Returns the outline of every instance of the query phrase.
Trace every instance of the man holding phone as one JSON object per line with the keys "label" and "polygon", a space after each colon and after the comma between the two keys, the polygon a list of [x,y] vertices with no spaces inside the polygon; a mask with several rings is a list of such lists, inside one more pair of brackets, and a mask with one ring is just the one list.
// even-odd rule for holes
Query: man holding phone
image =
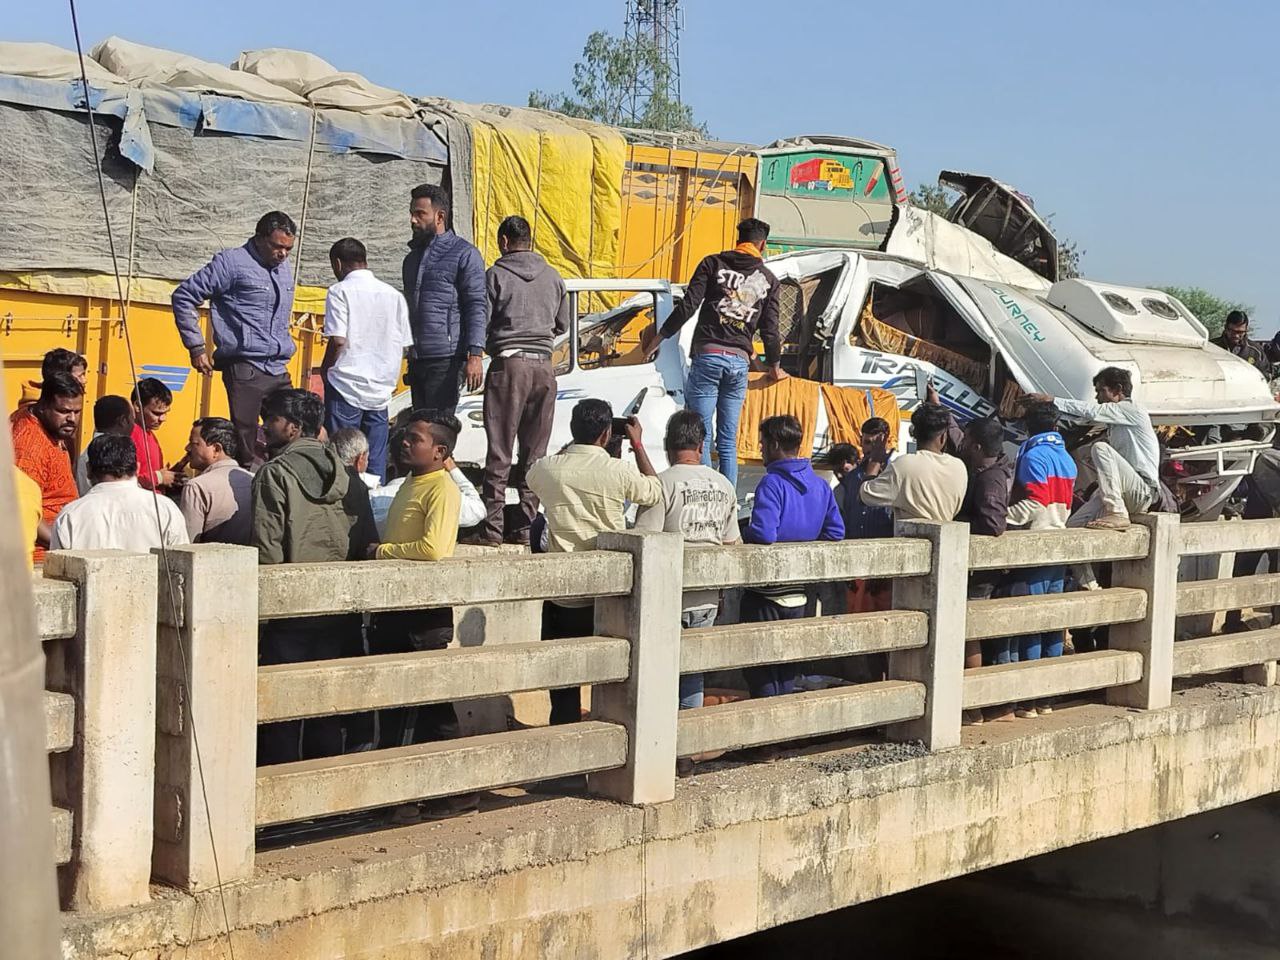
{"label": "man holding phone", "polygon": [[[628,502],[643,508],[662,502],[664,489],[643,445],[641,427],[637,418],[614,418],[611,406],[601,399],[584,399],[573,408],[570,425],[573,442],[559,453],[538,460],[528,472],[528,486],[540,500],[546,515],[549,552],[574,552],[593,549],[600,532],[626,530],[625,510]],[[587,636],[594,632],[594,601],[589,599],[549,601],[543,605],[543,640]],[[575,722],[581,718],[579,687],[551,691],[552,724]],[[622,436],[632,444],[635,465],[620,459]]]}

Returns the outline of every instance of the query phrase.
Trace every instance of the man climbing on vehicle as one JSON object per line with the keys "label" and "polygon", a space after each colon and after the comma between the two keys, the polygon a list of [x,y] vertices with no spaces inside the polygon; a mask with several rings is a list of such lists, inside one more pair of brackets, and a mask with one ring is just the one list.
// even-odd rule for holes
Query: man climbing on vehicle
{"label": "man climbing on vehicle", "polygon": [[[781,343],[778,325],[778,280],[763,264],[763,253],[770,229],[768,223],[752,218],[740,222],[736,248],[703,258],[685,289],[685,294],[661,328],[647,330],[641,347],[646,355],[652,354],[661,340],[675,336],[697,308],[698,318],[693,338],[691,363],[685,389],[686,407],[702,416],[708,439],[714,435],[719,471],[736,487],[738,422],[746,393],[749,367],[755,359],[754,341],[757,330],[763,340],[767,376],[776,381],[788,376],[780,367]],[[710,443],[703,446],[703,465],[710,465]]]}

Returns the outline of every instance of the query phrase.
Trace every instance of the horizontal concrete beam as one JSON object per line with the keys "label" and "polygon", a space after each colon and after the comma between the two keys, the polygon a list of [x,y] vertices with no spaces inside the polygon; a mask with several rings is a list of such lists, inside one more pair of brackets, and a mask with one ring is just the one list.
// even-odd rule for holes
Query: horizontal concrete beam
{"label": "horizontal concrete beam", "polygon": [[1220,611],[1253,608],[1262,608],[1280,604],[1280,574],[1267,574],[1234,578],[1185,582],[1177,586],[1177,615],[1188,616]]}
{"label": "horizontal concrete beam", "polygon": [[593,551],[584,553],[529,556],[496,555],[482,558],[453,558],[442,562],[383,561],[348,563],[288,564],[265,567],[259,573],[259,615],[261,619],[389,610],[434,608],[519,600],[622,595],[631,590],[632,559],[618,552]]}
{"label": "horizontal concrete beam", "polygon": [[708,752],[730,750],[873,727],[915,719],[924,714],[925,686],[911,681],[890,680],[878,682],[746,701],[681,711],[678,716],[677,755],[684,757]]}
{"label": "horizontal concrete beam", "polygon": [[800,583],[873,577],[915,576],[928,573],[930,566],[929,544],[923,540],[901,539],[876,539],[827,542],[689,548],[684,555],[684,586],[686,590],[723,588],[756,584]]}
{"label": "horizontal concrete beam", "polygon": [[1024,702],[1129,684],[1141,680],[1143,665],[1142,655],[1138,652],[1104,650],[1087,653],[970,669],[965,671],[963,695],[963,708],[971,709],[1001,704]]}
{"label": "horizontal concrete beam", "polygon": [[1041,531],[1012,531],[999,537],[974,536],[970,538],[970,569],[977,570],[1011,568],[1146,558],[1149,545],[1149,532],[1145,527],[1135,524],[1126,531],[1099,531],[1078,529]]}
{"label": "horizontal concrete beam", "polygon": [[1084,591],[1042,596],[1027,596],[969,601],[967,605],[966,638],[970,640],[1011,636],[1045,631],[1139,621],[1146,615],[1147,597],[1143,590],[1131,588],[1112,588],[1095,591]]}
{"label": "horizontal concrete beam", "polygon": [[1256,631],[1183,641],[1174,644],[1173,655],[1174,676],[1181,677],[1218,672],[1280,659],[1280,626]]}
{"label": "horizontal concrete beam", "polygon": [[75,698],[69,694],[44,691],[44,701],[46,736],[46,748],[48,752],[62,752],[70,749],[74,743],[75,721]]}
{"label": "horizontal concrete beam", "polygon": [[466,700],[519,692],[620,681],[629,675],[629,640],[609,637],[584,638],[510,643],[489,647],[473,647],[266,666],[258,670],[258,723],[262,723],[407,705]]}
{"label": "horizontal concrete beam", "polygon": [[73,826],[73,817],[72,812],[64,808],[54,807],[51,812],[54,840],[54,847],[55,863],[60,865],[70,862],[72,854]]}
{"label": "horizontal concrete beam", "polygon": [[32,586],[36,617],[37,635],[41,641],[74,636],[76,631],[77,607],[76,587],[72,582],[40,579],[33,579]]}
{"label": "horizontal concrete beam", "polygon": [[681,635],[681,673],[695,673],[763,664],[799,661],[839,656],[885,652],[926,646],[928,637],[927,614],[914,611],[889,611],[821,617],[782,622],[742,624],[685,631]]}
{"label": "horizontal concrete beam", "polygon": [[1261,519],[1190,523],[1180,526],[1180,554],[1185,555],[1199,555],[1252,550],[1274,549],[1280,546],[1280,519]]}
{"label": "horizontal concrete beam", "polygon": [[616,724],[593,721],[528,729],[264,767],[258,771],[256,822],[260,826],[507,786],[619,767],[627,761],[627,736],[625,728]]}

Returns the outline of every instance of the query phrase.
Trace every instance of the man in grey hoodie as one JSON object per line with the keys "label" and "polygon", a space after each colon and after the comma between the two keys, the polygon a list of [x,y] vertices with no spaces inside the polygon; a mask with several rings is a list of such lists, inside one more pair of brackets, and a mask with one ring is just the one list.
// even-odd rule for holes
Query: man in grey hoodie
{"label": "man in grey hoodie", "polygon": [[[553,340],[569,330],[569,302],[563,280],[542,256],[532,251],[531,227],[522,216],[509,216],[498,227],[497,238],[501,256],[487,272],[486,280],[490,311],[486,350],[491,359],[484,391],[483,413],[488,445],[483,487],[487,518],[479,534],[462,542],[495,545],[504,541],[528,544],[530,526],[539,504],[524,478],[529,467],[546,454],[554,413],[556,383],[551,356]],[[519,442],[520,466],[516,479],[522,515],[515,529],[504,531],[504,511],[515,443]]]}

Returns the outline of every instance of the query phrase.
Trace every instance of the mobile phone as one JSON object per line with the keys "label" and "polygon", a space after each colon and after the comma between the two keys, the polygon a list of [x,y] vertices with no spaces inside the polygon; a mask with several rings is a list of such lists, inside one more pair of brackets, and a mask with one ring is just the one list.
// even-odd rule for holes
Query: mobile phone
{"label": "mobile phone", "polygon": [[928,372],[917,365],[914,370],[916,392],[918,400],[923,403],[927,395],[928,388],[932,381],[932,378]]}
{"label": "mobile phone", "polygon": [[627,435],[627,428],[629,424],[629,418],[621,417],[613,417],[611,424],[611,437],[617,439],[625,439]]}

